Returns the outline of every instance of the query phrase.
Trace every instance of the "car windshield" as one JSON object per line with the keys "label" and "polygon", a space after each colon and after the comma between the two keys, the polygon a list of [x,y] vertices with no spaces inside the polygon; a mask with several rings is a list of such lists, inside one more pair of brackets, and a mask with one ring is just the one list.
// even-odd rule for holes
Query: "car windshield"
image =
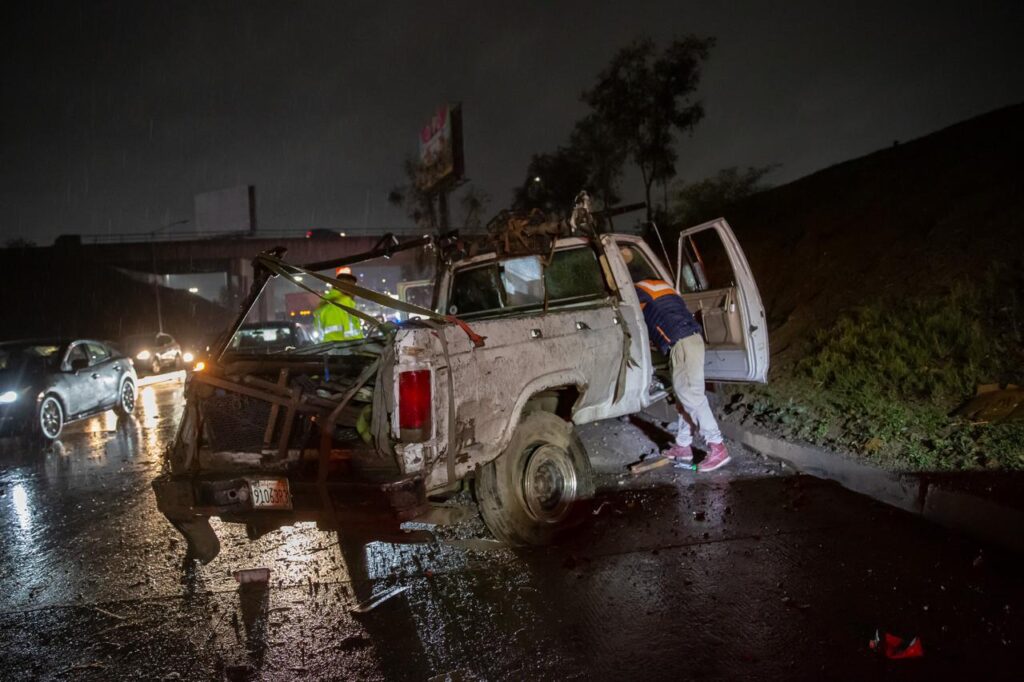
{"label": "car windshield", "polygon": [[12,369],[32,363],[37,363],[52,366],[57,362],[59,357],[60,344],[38,344],[6,345],[0,346],[0,370]]}

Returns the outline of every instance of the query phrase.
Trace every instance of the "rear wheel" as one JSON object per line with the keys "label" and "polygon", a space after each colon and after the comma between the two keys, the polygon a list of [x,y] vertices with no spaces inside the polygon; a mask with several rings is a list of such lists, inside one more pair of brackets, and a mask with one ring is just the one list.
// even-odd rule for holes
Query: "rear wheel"
{"label": "rear wheel", "polygon": [[58,438],[63,428],[65,417],[63,408],[59,400],[55,396],[49,395],[44,397],[39,407],[37,417],[36,432],[44,441],[52,441]]}
{"label": "rear wheel", "polygon": [[481,514],[487,526],[496,537],[512,545],[538,545],[549,544],[566,531],[577,526],[587,518],[594,491],[593,474],[589,459],[572,425],[551,413],[535,412],[520,422],[505,452],[481,470],[477,483],[477,499]]}
{"label": "rear wheel", "polygon": [[135,388],[132,381],[126,380],[122,384],[115,410],[120,416],[127,417],[133,413],[136,402],[136,397]]}

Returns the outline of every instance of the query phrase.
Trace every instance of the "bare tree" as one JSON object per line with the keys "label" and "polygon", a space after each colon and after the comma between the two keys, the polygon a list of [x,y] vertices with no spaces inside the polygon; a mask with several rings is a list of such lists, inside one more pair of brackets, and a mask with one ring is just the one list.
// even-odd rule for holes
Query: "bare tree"
{"label": "bare tree", "polygon": [[418,227],[426,231],[433,232],[439,230],[438,209],[435,194],[421,190],[417,182],[419,170],[419,163],[415,158],[407,157],[403,164],[403,170],[406,177],[406,182],[393,188],[388,194],[388,202],[396,207],[403,208]]}
{"label": "bare tree", "polygon": [[639,39],[619,51],[600,74],[593,88],[583,93],[582,98],[593,110],[593,115],[616,142],[626,149],[641,172],[649,221],[653,213],[651,189],[655,182],[665,182],[676,174],[675,132],[691,132],[704,116],[703,104],[693,100],[701,75],[701,68],[715,42],[713,38],[688,36],[674,41],[660,53],[651,38]]}
{"label": "bare tree", "polygon": [[483,224],[483,220],[484,214],[491,200],[490,194],[472,184],[468,184],[459,199],[459,203],[463,212],[463,219],[462,224],[465,229],[470,230],[478,230]]}

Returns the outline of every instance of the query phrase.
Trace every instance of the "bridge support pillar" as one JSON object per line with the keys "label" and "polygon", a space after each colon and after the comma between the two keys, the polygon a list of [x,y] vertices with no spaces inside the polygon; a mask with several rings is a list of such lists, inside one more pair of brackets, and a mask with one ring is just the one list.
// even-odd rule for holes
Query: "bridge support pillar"
{"label": "bridge support pillar", "polygon": [[[247,259],[232,259],[229,263],[227,275],[227,281],[229,294],[237,306],[248,294],[253,281],[253,272],[251,261]],[[271,297],[265,293],[257,302],[255,310],[250,315],[248,321],[268,321],[271,316]]]}

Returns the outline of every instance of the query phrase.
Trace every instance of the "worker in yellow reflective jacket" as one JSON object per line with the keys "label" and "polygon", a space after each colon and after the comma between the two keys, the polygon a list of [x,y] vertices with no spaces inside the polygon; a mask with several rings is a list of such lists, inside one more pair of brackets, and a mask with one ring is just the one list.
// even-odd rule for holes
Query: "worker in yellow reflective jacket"
{"label": "worker in yellow reflective jacket", "polygon": [[[354,298],[332,287],[325,296],[327,300],[322,302],[315,310],[314,315],[316,329],[320,332],[323,341],[344,341],[364,338],[359,319],[333,303],[338,303],[349,308],[356,308]],[[354,284],[358,282],[348,267],[337,268],[336,279]]]}

